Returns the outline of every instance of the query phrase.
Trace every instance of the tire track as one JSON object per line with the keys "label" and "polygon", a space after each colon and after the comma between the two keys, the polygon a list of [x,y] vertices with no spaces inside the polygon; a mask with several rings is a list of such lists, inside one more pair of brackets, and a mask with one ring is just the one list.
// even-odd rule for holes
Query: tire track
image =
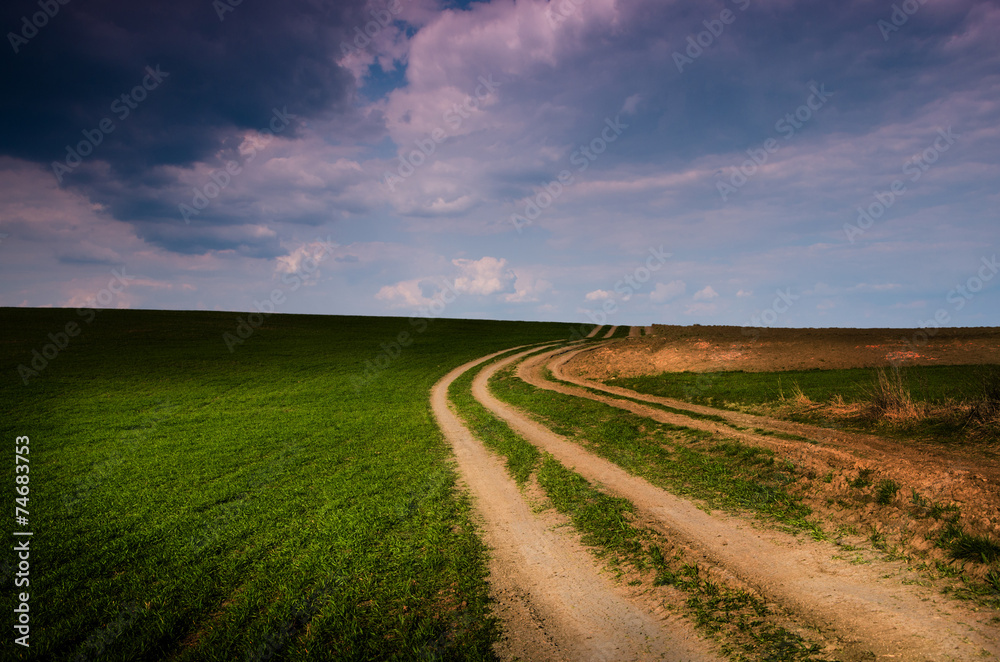
{"label": "tire track", "polygon": [[662,532],[699,550],[711,563],[768,598],[791,610],[805,623],[838,638],[844,659],[871,659],[871,654],[905,660],[949,660],[982,659],[982,654],[1000,654],[996,627],[987,623],[989,615],[977,615],[962,605],[946,600],[932,590],[916,586],[904,586],[884,576],[898,574],[901,565],[878,562],[863,567],[832,558],[830,546],[775,531],[758,530],[738,518],[717,513],[707,514],[695,505],[653,485],[556,434],[496,398],[489,391],[486,383],[492,374],[534,350],[501,361],[479,373],[473,384],[473,395],[515,431],[593,483],[627,499]]}
{"label": "tire track", "polygon": [[500,460],[476,440],[448,405],[447,388],[463,372],[504,352],[499,352],[453,369],[431,389],[431,408],[439,426],[454,450],[459,472],[471,495],[483,527],[483,538],[492,551],[489,580],[498,604],[498,616],[504,621],[507,638],[501,647],[503,655],[528,660],[720,660],[703,641],[696,638],[689,626],[675,619],[669,622],[642,609],[624,596],[624,589],[614,586],[575,537],[553,531],[553,527],[564,522],[552,512],[542,518],[534,514]]}
{"label": "tire track", "polygon": [[[965,502],[986,499],[986,511],[992,506],[1000,508],[1000,465],[992,458],[950,447],[900,442],[868,434],[835,430],[762,416],[713,408],[664,397],[650,395],[574,376],[565,369],[570,360],[591,348],[550,353],[545,357],[534,357],[521,364],[518,373],[521,378],[536,387],[599,401],[655,420],[713,432],[757,446],[772,449],[803,465],[841,469],[877,468],[881,475],[897,478],[902,484],[909,484],[936,501]],[[721,417],[727,424],[689,417],[617,398],[611,395],[627,397],[653,404],[661,404],[678,410]],[[810,444],[734,429],[729,426],[760,429],[797,435],[815,442]],[[555,378],[582,388],[547,381],[540,371],[544,362]],[[583,389],[600,390],[610,395],[602,396]],[[991,486],[984,493],[983,484]]]}

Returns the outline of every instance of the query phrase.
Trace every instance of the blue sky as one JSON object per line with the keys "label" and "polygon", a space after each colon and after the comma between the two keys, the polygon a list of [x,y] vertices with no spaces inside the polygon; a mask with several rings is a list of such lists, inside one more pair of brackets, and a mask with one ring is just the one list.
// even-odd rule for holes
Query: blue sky
{"label": "blue sky", "polygon": [[172,3],[70,2],[48,17],[39,3],[16,0],[0,10],[5,35],[0,147],[0,306],[84,306],[251,311],[270,299],[278,312],[685,324],[916,327],[944,312],[950,326],[1000,326],[1000,278],[996,278],[1000,168],[1000,6],[997,2],[879,1],[826,4],[771,0],[692,2],[584,0],[466,2],[417,0],[264,3],[180,0]]}

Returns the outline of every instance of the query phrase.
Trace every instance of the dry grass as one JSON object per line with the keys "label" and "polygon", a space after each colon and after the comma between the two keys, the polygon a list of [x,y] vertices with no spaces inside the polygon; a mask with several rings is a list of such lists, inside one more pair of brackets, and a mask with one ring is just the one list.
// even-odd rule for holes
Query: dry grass
{"label": "dry grass", "polygon": [[870,389],[868,401],[863,408],[863,416],[873,421],[903,422],[920,420],[926,417],[927,409],[924,403],[914,402],[909,389],[904,380],[901,370],[897,366],[890,369],[880,368],[876,370],[876,381]]}
{"label": "dry grass", "polygon": [[983,374],[981,378],[982,382],[981,396],[969,406],[966,422],[967,428],[970,424],[973,428],[994,427],[1000,424],[1000,370],[994,369]]}

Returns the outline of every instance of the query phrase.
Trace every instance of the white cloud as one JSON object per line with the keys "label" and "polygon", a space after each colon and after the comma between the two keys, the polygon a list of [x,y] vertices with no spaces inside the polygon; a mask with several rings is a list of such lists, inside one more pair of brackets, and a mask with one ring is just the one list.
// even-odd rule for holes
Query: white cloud
{"label": "white cloud", "polygon": [[741,289],[737,292],[736,296],[739,297],[749,297],[753,295],[753,291],[751,290],[745,290]]}
{"label": "white cloud", "polygon": [[415,308],[430,305],[434,299],[423,295],[421,285],[424,280],[419,278],[399,282],[394,285],[382,287],[375,295],[376,299],[389,302],[394,307],[405,306]]}
{"label": "white cloud", "polygon": [[318,277],[319,273],[318,267],[329,255],[330,250],[336,246],[317,241],[313,241],[302,245],[292,251],[288,255],[277,257],[276,274],[308,274]]}
{"label": "white cloud", "polygon": [[653,303],[662,303],[681,295],[686,291],[686,282],[679,280],[675,280],[668,283],[657,283],[649,298]]}
{"label": "white cloud", "polygon": [[622,107],[621,112],[630,115],[635,113],[638,105],[641,100],[641,95],[637,93],[630,96],[626,99]]}
{"label": "white cloud", "polygon": [[484,296],[502,292],[511,292],[517,275],[508,267],[506,259],[486,256],[478,260],[456,259],[451,262],[461,270],[461,275],[455,279],[454,286],[457,291],[467,294],[480,295]]}
{"label": "white cloud", "polygon": [[[528,275],[518,273],[514,287],[516,292],[505,294],[503,300],[509,303],[521,303],[538,302],[540,295],[552,289],[552,283],[546,280]],[[545,304],[539,309],[552,309],[551,304]]]}
{"label": "white cloud", "polygon": [[612,293],[608,291],[599,289],[589,292],[585,295],[585,299],[589,301],[604,300],[610,298],[612,295]]}
{"label": "white cloud", "polygon": [[710,300],[719,296],[717,292],[709,285],[704,288],[700,290],[693,295],[693,299],[696,301],[706,300]]}

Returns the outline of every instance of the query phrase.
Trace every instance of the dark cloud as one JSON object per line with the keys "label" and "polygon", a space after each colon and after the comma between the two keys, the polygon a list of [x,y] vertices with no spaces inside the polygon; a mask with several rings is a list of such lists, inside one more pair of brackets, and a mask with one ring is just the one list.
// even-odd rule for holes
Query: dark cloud
{"label": "dark cloud", "polygon": [[[274,108],[284,108],[299,118],[335,114],[346,109],[353,90],[354,78],[335,63],[342,38],[364,19],[360,1],[267,3],[242,1],[219,18],[216,6],[229,6],[202,0],[142,3],[104,0],[73,1],[57,7],[59,12],[16,52],[6,38],[0,116],[6,128],[0,135],[0,153],[46,164],[67,158],[65,146],[84,140],[83,130],[96,137],[103,119],[114,127],[94,149],[94,157],[109,163],[117,177],[131,177],[154,165],[187,165],[217,151],[233,130],[266,128]],[[40,12],[38,3],[18,0],[0,8],[0,28],[16,33],[22,32],[22,18]],[[162,75],[149,76],[158,68]]]}

